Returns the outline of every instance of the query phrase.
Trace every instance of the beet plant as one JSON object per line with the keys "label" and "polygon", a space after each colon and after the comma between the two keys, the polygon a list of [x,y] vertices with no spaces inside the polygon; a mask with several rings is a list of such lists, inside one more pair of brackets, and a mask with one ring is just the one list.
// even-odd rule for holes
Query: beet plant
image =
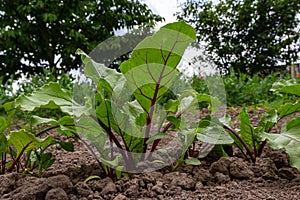
{"label": "beet plant", "polygon": [[[245,157],[252,162],[255,163],[257,157],[260,157],[266,144],[275,150],[281,149],[288,153],[290,158],[290,165],[297,168],[300,172],[300,117],[295,114],[300,112],[300,101],[282,104],[275,108],[268,109],[261,117],[256,127],[252,125],[246,109],[243,109],[238,116],[240,120],[240,130],[231,129],[229,124],[230,120],[228,117],[227,122],[222,124],[223,128],[231,135],[235,142],[234,143],[241,151]],[[296,100],[300,95],[300,84],[294,83],[290,81],[284,81],[273,83],[272,92],[283,93],[296,96]],[[271,133],[272,128],[277,125],[280,121],[287,117],[292,118],[282,126],[280,133]]]}
{"label": "beet plant", "polygon": [[[0,157],[1,161],[0,174],[14,171],[26,173],[33,173],[33,169],[37,169],[38,176],[42,176],[44,170],[50,167],[55,162],[54,155],[50,152],[46,150],[52,145],[59,144],[64,150],[73,151],[73,143],[62,141],[58,138],[54,138],[52,134],[45,134],[52,129],[59,128],[58,124],[60,124],[61,128],[66,124],[66,119],[69,118],[68,123],[73,121],[72,118],[66,117],[62,118],[58,123],[54,120],[46,122],[50,122],[55,126],[48,127],[41,131],[38,126],[45,122],[36,116],[33,116],[29,124],[26,119],[16,119],[20,117],[16,112],[20,113],[17,103],[13,102],[9,102],[0,106],[1,115],[0,118]],[[61,133],[71,136],[74,133],[69,133],[64,129]]]}
{"label": "beet plant", "polygon": [[[218,101],[207,94],[199,94],[191,89],[180,91],[176,99],[167,101],[162,107],[159,101],[169,90],[173,82],[179,77],[177,68],[188,45],[195,40],[195,33],[192,27],[182,22],[177,22],[165,26],[151,36],[146,38],[135,47],[129,59],[121,64],[119,68],[121,73],[107,68],[103,65],[97,62],[80,50],[76,53],[81,55],[85,67],[84,71],[85,75],[92,80],[96,87],[95,93],[89,101],[94,103],[95,111],[87,115],[81,115],[77,122],[77,129],[84,140],[88,142],[88,147],[98,160],[111,169],[104,168],[107,173],[111,173],[112,167],[118,171],[141,172],[158,169],[170,165],[182,163],[189,147],[193,142],[197,134],[196,130],[186,123],[185,113],[195,109],[199,102],[208,102],[212,108],[217,106]],[[200,164],[193,158],[186,158],[187,163]],[[77,95],[82,90],[77,88]]]}

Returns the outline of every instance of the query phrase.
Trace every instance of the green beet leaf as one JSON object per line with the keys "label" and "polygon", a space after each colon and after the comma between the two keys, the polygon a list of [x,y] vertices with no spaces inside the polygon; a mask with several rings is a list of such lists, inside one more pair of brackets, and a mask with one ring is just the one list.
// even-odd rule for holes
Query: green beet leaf
{"label": "green beet leaf", "polygon": [[128,85],[135,97],[140,103],[144,110],[148,112],[153,105],[161,98],[163,94],[167,92],[171,85],[173,80],[177,73],[176,68],[182,57],[184,52],[188,45],[196,39],[195,33],[192,27],[183,22],[174,22],[176,23],[169,24],[163,27],[157,32],[151,36],[146,38],[136,46],[129,60],[126,61],[121,64],[120,69],[128,81]]}
{"label": "green beet leaf", "polygon": [[234,141],[230,136],[221,126],[215,125],[211,125],[203,129],[201,128],[197,129],[200,131],[197,134],[197,139],[200,141],[205,142],[211,144],[232,144]]}
{"label": "green beet leaf", "polygon": [[296,121],[289,122],[283,129],[283,131],[279,134],[275,134],[263,133],[262,136],[263,140],[267,139],[270,146],[271,147],[276,150],[282,149],[288,153],[290,157],[290,163],[292,167],[296,167],[300,172],[300,120],[296,118]]}
{"label": "green beet leaf", "polygon": [[5,118],[4,117],[0,117],[0,133],[3,133],[6,128],[7,128],[7,124]]}
{"label": "green beet leaf", "polygon": [[290,94],[298,96],[300,96],[300,84],[297,83],[291,80],[286,81],[285,80],[278,82],[274,83],[271,90],[274,91],[282,93]]}
{"label": "green beet leaf", "polygon": [[76,52],[77,55],[81,55],[82,62],[85,64],[84,72],[86,76],[94,81],[94,83],[98,83],[99,80],[104,80],[108,82],[111,88],[114,88],[118,83],[120,79],[123,75],[115,70],[107,67],[100,63],[95,62],[93,59],[80,49],[79,48]]}
{"label": "green beet leaf", "polygon": [[20,95],[15,101],[16,107],[20,107],[21,110],[26,111],[32,111],[36,108],[44,108],[55,109],[60,108],[64,112],[71,115],[79,116],[83,114],[88,114],[90,110],[89,104],[83,106],[77,103],[72,99],[72,95],[68,90],[62,89],[58,83],[50,82],[52,83],[47,84],[40,88],[35,92],[30,95]]}
{"label": "green beet leaf", "polygon": [[289,115],[296,112],[300,112],[300,102],[298,101],[294,103],[287,103],[279,107],[278,112],[278,113],[280,117],[281,118]]}
{"label": "green beet leaf", "polygon": [[31,133],[30,133],[23,129],[16,131],[11,131],[8,137],[7,141],[9,146],[12,145],[16,148],[17,156],[16,154],[17,158],[20,154],[20,153],[24,153],[36,148],[42,147],[44,148],[51,144],[52,142],[52,136],[50,136],[50,135],[43,139],[40,139],[36,137]]}
{"label": "green beet leaf", "polygon": [[3,134],[5,133],[0,132],[0,157],[1,155],[1,154],[6,152],[7,144],[7,139],[5,135]]}
{"label": "green beet leaf", "polygon": [[76,133],[76,130],[73,118],[69,116],[65,116],[59,119],[58,121],[54,119],[48,118],[44,118],[37,116],[33,115],[31,119],[31,126],[36,126],[42,124],[50,124],[56,127],[57,132],[58,132],[69,137],[72,136],[73,133]]}
{"label": "green beet leaf", "polygon": [[33,115],[30,121],[31,125],[32,126],[36,126],[42,124],[46,124],[57,125],[59,124],[57,120],[49,118],[44,118],[37,116]]}
{"label": "green beet leaf", "polygon": [[188,165],[200,165],[201,163],[199,159],[195,158],[189,158],[185,160],[185,163]]}
{"label": "green beet leaf", "polygon": [[167,137],[171,137],[171,135],[170,134],[162,133],[158,133],[156,134],[155,134],[152,136],[147,140],[147,144],[148,144],[156,140],[161,139]]}
{"label": "green beet leaf", "polygon": [[249,118],[248,114],[245,108],[243,108],[243,109],[240,113],[238,117],[239,117],[240,121],[240,131],[238,131],[238,132],[240,136],[244,141],[246,144],[253,148],[255,148],[257,144],[256,141],[258,137],[257,134],[254,130],[254,128],[251,124],[251,122]]}
{"label": "green beet leaf", "polygon": [[274,125],[278,121],[279,117],[277,111],[274,109],[272,109],[264,113],[263,114],[260,119],[258,123],[258,129],[257,127],[258,132],[269,132]]}

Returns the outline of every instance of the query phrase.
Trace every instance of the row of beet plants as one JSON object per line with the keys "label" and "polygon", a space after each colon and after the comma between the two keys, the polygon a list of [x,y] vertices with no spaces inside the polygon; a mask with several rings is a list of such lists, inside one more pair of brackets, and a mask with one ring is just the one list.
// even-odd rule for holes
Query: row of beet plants
{"label": "row of beet plants", "polygon": [[[202,107],[207,107],[213,113],[218,113],[218,109],[225,109],[216,95],[200,94],[190,88],[180,90],[175,99],[171,99],[162,105],[159,100],[170,90],[173,82],[178,80],[177,68],[187,47],[196,39],[196,35],[192,27],[181,21],[163,26],[159,31],[140,42],[133,51],[129,60],[122,63],[120,67],[120,73],[101,64],[97,63],[90,57],[80,50],[76,53],[82,56],[82,60],[85,66],[84,74],[90,81],[79,83],[74,87],[73,92],[61,88],[59,84],[53,82],[45,85],[29,95],[20,95],[15,101],[4,104],[1,108],[5,113],[0,118],[0,143],[1,173],[10,172],[14,170],[31,173],[38,168],[39,175],[54,163],[55,159],[51,152],[46,150],[53,145],[59,145],[64,149],[70,151],[74,149],[73,144],[47,133],[53,129],[64,136],[78,138],[93,155],[107,175],[120,177],[126,173],[141,172],[158,169],[170,165],[174,169],[183,163],[196,165],[200,164],[200,159],[207,154],[207,146],[209,150],[216,145],[222,149],[222,145],[236,145],[243,153],[246,159],[254,163],[260,155],[267,143],[274,149],[283,149],[290,155],[291,165],[300,170],[300,118],[295,117],[283,126],[280,133],[276,134],[269,133],[273,127],[282,119],[300,111],[300,102],[287,103],[275,108],[271,108],[261,116],[257,128],[253,126],[245,109],[240,112],[240,130],[230,128],[230,117],[225,113],[221,116],[212,114],[199,118]],[[29,127],[22,127],[16,130],[11,130],[16,109],[26,112],[32,112],[39,108],[46,109],[60,109],[65,115],[59,119],[48,118],[32,115]],[[300,96],[300,85],[288,82],[274,84],[273,89],[278,92]],[[196,150],[194,144],[199,141],[204,145]],[[37,129],[42,125],[46,125],[44,130]]]}

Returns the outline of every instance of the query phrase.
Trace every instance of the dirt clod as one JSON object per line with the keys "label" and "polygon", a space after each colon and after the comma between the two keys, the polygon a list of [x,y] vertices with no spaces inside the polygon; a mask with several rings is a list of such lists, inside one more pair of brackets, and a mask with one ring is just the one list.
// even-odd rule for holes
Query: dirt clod
{"label": "dirt clod", "polygon": [[298,176],[298,172],[297,169],[293,168],[288,168],[284,167],[286,168],[282,168],[278,170],[278,175],[279,177],[284,179],[291,180],[297,177]]}
{"label": "dirt clod", "polygon": [[212,164],[209,169],[210,173],[214,175],[217,172],[222,173],[226,175],[229,175],[229,166],[232,161],[232,158],[223,157],[222,156],[219,160],[213,163]]}
{"label": "dirt clod", "polygon": [[82,182],[78,182],[75,186],[75,189],[78,195],[82,197],[88,197],[91,193],[92,195],[92,191],[91,189],[86,183]]}
{"label": "dirt clod", "polygon": [[49,177],[46,182],[49,187],[54,188],[61,188],[68,193],[71,193],[73,186],[73,185],[70,180],[68,176],[64,175],[56,175],[58,176]]}
{"label": "dirt clod", "polygon": [[229,167],[230,175],[234,178],[247,179],[253,176],[254,176],[254,174],[251,170],[249,166],[243,160],[239,158],[238,158],[232,162]]}
{"label": "dirt clod", "polygon": [[45,200],[68,200],[68,198],[67,194],[63,189],[59,188],[54,188],[56,189],[52,189],[48,191],[46,195]]}

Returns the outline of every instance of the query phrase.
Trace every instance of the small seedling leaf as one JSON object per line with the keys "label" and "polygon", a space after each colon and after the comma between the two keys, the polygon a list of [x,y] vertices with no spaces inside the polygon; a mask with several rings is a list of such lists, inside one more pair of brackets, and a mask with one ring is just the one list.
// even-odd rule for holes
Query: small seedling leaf
{"label": "small seedling leaf", "polygon": [[72,152],[74,151],[74,144],[71,142],[61,142],[59,143],[62,148],[67,151]]}
{"label": "small seedling leaf", "polygon": [[188,165],[200,165],[201,163],[199,159],[195,158],[189,158],[185,160],[185,163]]}
{"label": "small seedling leaf", "polygon": [[152,136],[147,140],[147,144],[154,142],[156,140],[161,139],[166,137],[170,137],[170,134],[162,133],[161,132],[156,134],[155,134]]}
{"label": "small seedling leaf", "polygon": [[86,183],[91,180],[97,179],[101,179],[101,177],[99,176],[94,175],[90,176],[84,180],[84,183]]}

